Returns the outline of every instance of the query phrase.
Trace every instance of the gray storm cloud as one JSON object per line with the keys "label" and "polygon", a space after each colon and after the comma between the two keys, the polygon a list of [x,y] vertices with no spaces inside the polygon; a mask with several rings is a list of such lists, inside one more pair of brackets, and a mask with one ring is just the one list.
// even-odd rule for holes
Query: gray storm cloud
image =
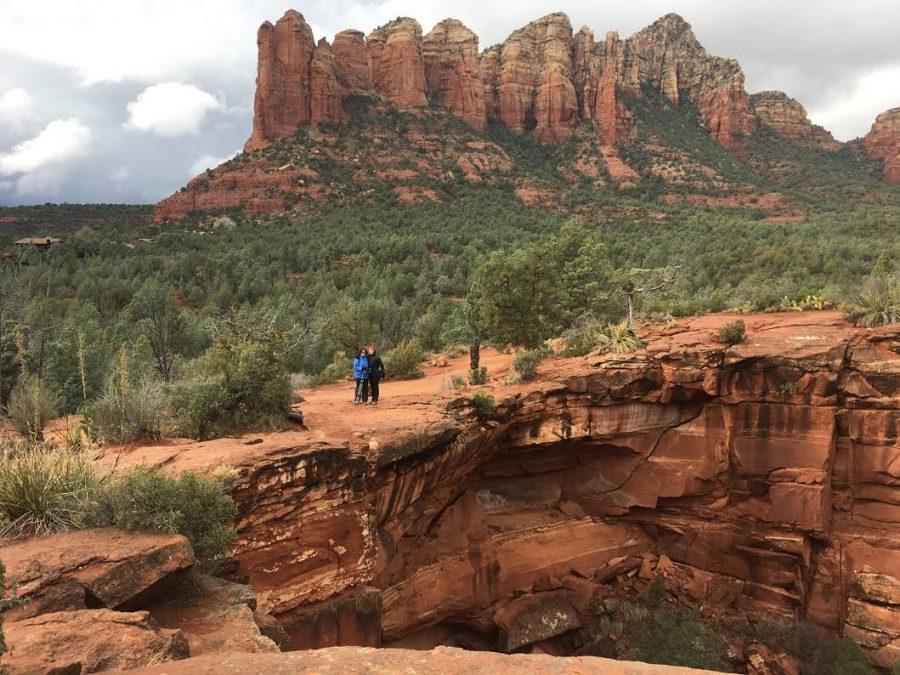
{"label": "gray storm cloud", "polygon": [[[293,3],[270,0],[202,0],[171,4],[161,13],[158,3],[114,0],[3,0],[0,13],[0,204],[91,201],[152,202],[178,189],[198,166],[232,155],[250,133],[255,66],[255,31],[261,20],[278,18]],[[778,88],[801,101],[814,119],[844,141],[865,133],[878,112],[900,104],[900,46],[895,30],[900,23],[900,4],[894,0],[833,1],[639,0],[628,3],[599,3],[595,0],[523,0],[487,3],[482,0],[311,0],[293,5],[305,15],[319,38],[352,26],[367,31],[402,14],[417,18],[425,30],[449,15],[460,19],[478,33],[483,47],[503,40],[513,30],[549,12],[566,11],[576,28],[587,24],[599,35],[613,29],[626,36],[673,10],[690,22],[702,44],[712,53],[740,60],[749,92]]]}

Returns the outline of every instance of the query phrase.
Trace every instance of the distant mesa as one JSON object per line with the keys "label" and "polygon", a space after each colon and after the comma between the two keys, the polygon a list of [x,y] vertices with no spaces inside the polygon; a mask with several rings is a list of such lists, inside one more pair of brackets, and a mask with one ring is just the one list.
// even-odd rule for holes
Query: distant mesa
{"label": "distant mesa", "polygon": [[[696,38],[689,23],[676,14],[668,14],[624,40],[613,30],[598,39],[588,26],[575,31],[564,13],[549,14],[511,33],[505,41],[480,51],[478,36],[457,19],[446,18],[425,34],[417,21],[404,16],[365,34],[351,29],[337,33],[332,43],[316,37],[301,13],[290,9],[276,23],[264,22],[258,30],[258,64],[252,133],[234,164],[200,176],[157,206],[154,218],[158,222],[192,213],[237,208],[253,213],[284,211],[296,199],[323,201],[331,197],[331,184],[308,167],[286,163],[290,153],[253,154],[304,129],[332,130],[348,123],[363,96],[381,110],[391,107],[420,119],[431,106],[463,121],[480,140],[462,139],[464,132],[448,127],[440,133],[461,145],[482,143],[489,153],[466,152],[453,159],[469,182],[484,182],[492,167],[505,167],[510,161],[483,133],[496,126],[547,144],[562,143],[578,132],[594,133],[595,147],[564,170],[582,174],[603,172],[619,187],[635,186],[642,178],[620,150],[653,132],[641,126],[632,109],[637,101],[676,110],[692,105],[698,122],[718,145],[746,159],[751,140],[758,131],[783,137],[818,152],[849,147],[809,120],[803,105],[783,92],[767,91],[748,96],[739,62],[709,54]],[[898,112],[896,108],[879,116],[868,136],[849,145],[850,149],[881,164],[885,180],[900,183]],[[401,186],[395,191],[399,200],[412,203],[436,199],[431,186]],[[657,176],[689,171],[676,156]],[[357,172],[361,158],[331,156],[331,160]],[[530,185],[516,186],[530,204],[538,192]],[[380,139],[359,138],[371,151]],[[407,169],[378,169],[396,177]],[[419,139],[427,155],[435,152]],[[320,151],[333,155],[325,143]]]}

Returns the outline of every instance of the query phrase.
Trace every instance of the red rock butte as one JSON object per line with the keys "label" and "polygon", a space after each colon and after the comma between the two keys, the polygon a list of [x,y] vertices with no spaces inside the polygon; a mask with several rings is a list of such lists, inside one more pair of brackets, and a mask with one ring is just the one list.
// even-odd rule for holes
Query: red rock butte
{"label": "red rock butte", "polygon": [[609,145],[624,137],[627,127],[615,91],[620,88],[639,97],[646,86],[659,91],[676,105],[686,97],[695,103],[712,137],[726,147],[736,149],[757,125],[744,86],[744,77],[737,62],[707,54],[684,19],[671,13],[625,41],[612,31],[602,42],[595,42],[591,30],[583,27],[576,35],[566,14],[553,13],[513,32],[505,42],[478,53],[478,37],[456,19],[445,19],[425,36],[416,20],[402,17],[373,31],[366,39],[358,30],[338,33],[332,46],[316,39],[301,13],[291,9],[274,24],[264,22],[258,32],[259,61],[253,132],[244,149],[257,149],[308,124],[344,122],[348,116],[341,103],[350,94],[378,95],[404,111],[437,102],[476,129],[484,130],[489,121],[498,121],[517,133],[531,131],[542,142],[565,140],[581,120],[596,120],[599,134]]}

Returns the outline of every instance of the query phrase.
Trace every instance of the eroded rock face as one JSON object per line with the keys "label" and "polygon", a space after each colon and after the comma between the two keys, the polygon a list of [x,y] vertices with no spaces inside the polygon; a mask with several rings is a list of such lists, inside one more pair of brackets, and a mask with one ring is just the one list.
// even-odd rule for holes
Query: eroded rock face
{"label": "eroded rock face", "polygon": [[571,24],[565,14],[557,13],[542,18],[513,33],[503,44],[500,52],[498,98],[497,107],[500,121],[512,131],[519,134],[532,129],[536,138],[548,142],[563,140],[568,137],[578,120],[577,101],[572,76],[572,59],[573,41]]}
{"label": "eroded rock face", "polygon": [[863,146],[870,157],[883,160],[885,179],[893,183],[900,183],[900,106],[881,113],[876,119],[870,131],[863,139]]}
{"label": "eroded rock face", "polygon": [[439,102],[464,121],[477,129],[485,130],[487,118],[484,96],[484,86],[481,79],[478,52],[478,37],[458,20],[447,19],[437,24],[423,39],[423,54],[425,62],[425,74],[429,97]]}
{"label": "eroded rock face", "polygon": [[427,104],[426,92],[425,65],[422,48],[422,30],[418,22],[410,18],[401,18],[377,29],[366,38],[371,57],[373,81],[377,92],[402,110],[409,110]]}
{"label": "eroded rock face", "polygon": [[253,132],[244,149],[251,150],[265,145],[272,140],[291,134],[311,120],[311,106],[310,83],[311,63],[315,44],[312,31],[301,13],[289,9],[274,26],[269,22],[265,22],[260,26],[257,37],[258,51],[258,72],[254,108]]}
{"label": "eroded rock face", "polygon": [[361,31],[353,30],[345,30],[335,35],[332,52],[337,63],[343,71],[347,87],[351,93],[373,93],[373,86],[371,68],[371,60],[364,35]]}
{"label": "eroded rock face", "polygon": [[823,149],[832,150],[838,149],[840,145],[829,132],[820,126],[812,124],[808,118],[805,108],[796,100],[779,91],[766,91],[754,94],[750,98],[750,104],[759,123],[789,139],[807,141]]}
{"label": "eroded rock face", "polygon": [[316,46],[313,52],[310,68],[310,123],[315,124],[330,122],[343,122],[349,117],[343,107],[343,99],[351,91],[345,84],[336,59],[328,42],[323,37]]}

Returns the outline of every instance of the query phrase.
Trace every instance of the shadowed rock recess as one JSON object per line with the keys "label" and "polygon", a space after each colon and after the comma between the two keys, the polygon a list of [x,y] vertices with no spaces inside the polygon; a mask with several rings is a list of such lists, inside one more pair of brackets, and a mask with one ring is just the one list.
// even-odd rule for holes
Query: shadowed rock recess
{"label": "shadowed rock recess", "polygon": [[596,619],[590,608],[598,596],[643,590],[660,574],[674,594],[714,615],[803,617],[857,639],[879,665],[890,666],[900,655],[900,479],[897,431],[900,414],[900,328],[856,330],[834,312],[746,316],[747,341],[731,348],[717,342],[718,330],[734,316],[714,315],[648,330],[645,348],[633,354],[548,360],[535,383],[495,387],[496,417],[476,421],[468,397],[390,404],[409,411],[402,421],[352,434],[324,429],[270,435],[255,445],[226,440],[128,451],[116,458],[119,466],[148,461],[174,470],[230,464],[241,472],[233,494],[240,508],[234,552],[239,572],[255,590],[261,610],[279,617],[291,635],[290,648],[350,645],[425,647],[443,644],[490,650],[536,649],[558,654],[577,653]]}

